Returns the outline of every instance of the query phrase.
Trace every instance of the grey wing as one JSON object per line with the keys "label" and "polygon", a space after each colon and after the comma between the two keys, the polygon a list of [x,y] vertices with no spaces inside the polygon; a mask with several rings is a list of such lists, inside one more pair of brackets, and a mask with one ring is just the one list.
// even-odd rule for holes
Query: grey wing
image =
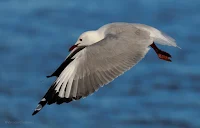
{"label": "grey wing", "polygon": [[61,98],[74,99],[80,99],[81,97],[85,97],[99,89],[102,86],[110,82],[120,75],[122,74],[136,64],[145,56],[149,49],[147,44],[150,44],[154,41],[150,38],[143,38],[140,36],[134,35],[134,39],[131,37],[132,35],[121,33],[117,35],[108,35],[106,38],[95,44],[87,47],[74,56],[74,61],[67,66],[55,82],[56,84],[55,90],[60,94],[57,95]]}
{"label": "grey wing", "polygon": [[40,111],[46,104],[50,104],[55,103],[60,104],[66,102],[70,102],[73,100],[77,100],[83,97],[85,97],[99,89],[102,86],[110,82],[120,75],[122,74],[136,64],[145,56],[149,49],[148,46],[153,43],[153,39],[147,34],[136,30],[135,33],[131,32],[125,32],[121,31],[120,33],[112,35],[108,35],[102,40],[96,43],[85,48],[77,53],[72,57],[73,61],[69,63],[61,73],[57,79],[49,89],[45,95],[42,99],[38,104],[32,115],[34,115]]}

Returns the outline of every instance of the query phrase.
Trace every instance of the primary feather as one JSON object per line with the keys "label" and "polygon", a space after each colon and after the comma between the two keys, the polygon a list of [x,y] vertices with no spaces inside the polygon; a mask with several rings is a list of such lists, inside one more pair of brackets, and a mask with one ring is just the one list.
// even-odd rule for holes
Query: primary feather
{"label": "primary feather", "polygon": [[68,103],[73,100],[77,100],[83,97],[85,97],[94,92],[104,85],[110,82],[138,63],[146,54],[149,50],[149,46],[154,42],[156,42],[163,45],[167,45],[177,47],[174,39],[170,37],[158,30],[152,27],[145,25],[140,24],[118,23],[111,23],[104,26],[95,31],[86,32],[81,35],[76,43],[78,47],[73,49],[71,53],[61,65],[51,76],[56,76],[58,77],[47,92],[38,105],[33,113],[33,116],[42,109],[46,104],[50,104],[55,103],[60,104],[64,102]]}

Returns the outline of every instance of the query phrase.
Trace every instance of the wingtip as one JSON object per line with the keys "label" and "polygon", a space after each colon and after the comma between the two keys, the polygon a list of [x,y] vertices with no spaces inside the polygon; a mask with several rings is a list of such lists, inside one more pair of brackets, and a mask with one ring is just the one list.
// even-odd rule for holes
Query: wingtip
{"label": "wingtip", "polygon": [[42,98],[42,99],[38,104],[36,108],[32,114],[33,115],[37,114],[40,110],[41,112],[41,109],[45,106],[47,102],[46,98]]}
{"label": "wingtip", "polygon": [[35,110],[32,114],[32,116],[33,116],[39,112],[40,111]]}

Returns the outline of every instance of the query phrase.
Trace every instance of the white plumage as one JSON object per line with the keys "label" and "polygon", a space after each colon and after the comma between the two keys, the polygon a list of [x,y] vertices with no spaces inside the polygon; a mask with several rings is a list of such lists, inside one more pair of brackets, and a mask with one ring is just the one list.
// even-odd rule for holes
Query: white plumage
{"label": "white plumage", "polygon": [[[57,102],[59,104],[65,102],[69,102],[72,100],[76,100],[87,96],[92,93],[96,91],[102,86],[110,82],[123,73],[128,70],[140,61],[146,54],[150,50],[149,46],[154,42],[164,45],[178,47],[176,44],[174,39],[170,37],[158,30],[152,27],[146,25],[140,24],[118,23],[112,23],[104,26],[95,31],[89,31],[84,33],[80,36],[75,44],[75,46],[65,61],[71,60],[67,63],[63,69],[58,75],[53,75],[58,72],[58,71],[50,76],[59,76],[55,82],[39,104],[45,105],[47,103],[49,104]],[[36,108],[34,114],[41,110],[41,106],[40,105],[40,109]],[[84,48],[76,53],[77,50],[82,47]]]}

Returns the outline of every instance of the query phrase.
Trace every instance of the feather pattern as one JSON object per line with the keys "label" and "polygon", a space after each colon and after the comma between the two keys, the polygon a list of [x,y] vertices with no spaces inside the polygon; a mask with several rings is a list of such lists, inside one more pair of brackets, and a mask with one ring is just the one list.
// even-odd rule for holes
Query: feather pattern
{"label": "feather pattern", "polygon": [[73,50],[66,59],[56,71],[49,77],[54,76],[58,77],[43,98],[39,103],[37,107],[33,113],[33,115],[40,111],[46,103],[49,104],[55,103],[60,104],[65,102],[67,103],[73,100],[77,100],[87,96],[98,90],[101,87],[110,82],[138,63],[146,55],[149,50],[149,46],[155,41],[160,44],[178,47],[176,44],[174,39],[168,36],[162,32],[152,27],[145,25],[140,24],[118,23],[112,23],[104,26],[94,32],[90,32],[95,39],[99,39],[99,41],[93,43],[86,46],[81,46],[73,49]]}

